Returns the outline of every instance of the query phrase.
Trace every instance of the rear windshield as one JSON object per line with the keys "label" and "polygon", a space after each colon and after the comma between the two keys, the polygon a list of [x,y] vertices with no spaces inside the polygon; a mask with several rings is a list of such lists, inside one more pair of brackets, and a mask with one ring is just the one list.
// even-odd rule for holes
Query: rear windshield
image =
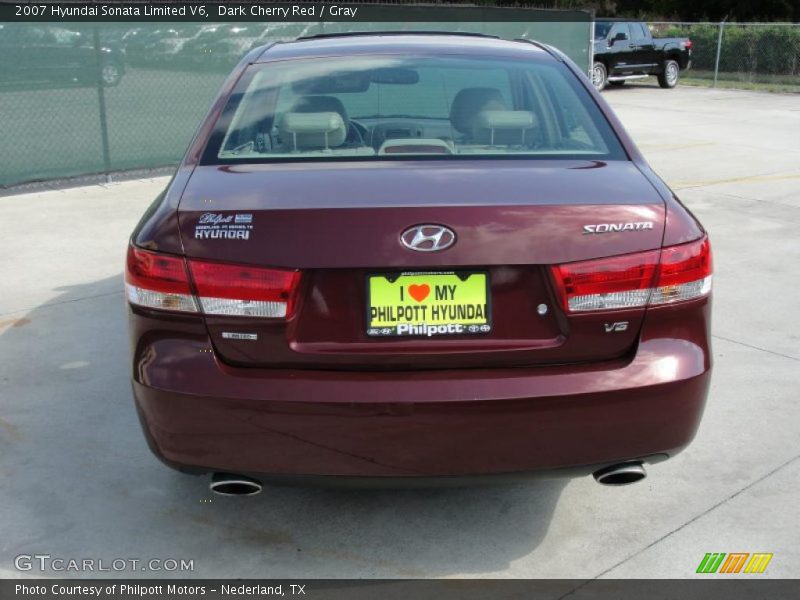
{"label": "rear windshield", "polygon": [[446,56],[442,57],[375,56],[365,57],[297,59],[251,66],[231,96],[204,155],[204,163],[219,163],[324,160],[371,160],[414,157],[467,158],[520,156],[550,158],[625,159],[624,153],[609,124],[572,72],[562,64]]}

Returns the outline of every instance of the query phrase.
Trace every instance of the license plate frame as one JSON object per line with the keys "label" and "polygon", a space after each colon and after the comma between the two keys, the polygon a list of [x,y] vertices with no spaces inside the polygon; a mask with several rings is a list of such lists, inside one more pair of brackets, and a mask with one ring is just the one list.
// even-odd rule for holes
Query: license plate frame
{"label": "license plate frame", "polygon": [[[369,338],[446,337],[489,334],[492,330],[491,291],[489,272],[481,269],[467,269],[463,270],[382,272],[368,272],[365,277],[365,332]],[[373,303],[376,292],[385,295],[387,289],[379,290],[373,289],[373,280],[381,284],[384,279],[390,287],[403,288],[397,303],[389,306],[396,309],[400,306],[423,307],[415,311],[415,320],[387,319],[395,325],[386,324],[387,318],[374,320]],[[428,284],[428,294],[421,301],[411,297],[408,290],[413,286],[423,287]],[[440,295],[448,293],[449,289],[441,288],[456,283],[461,287],[452,292],[452,301],[436,298]],[[455,296],[460,291],[469,301],[459,303],[455,302]],[[478,296],[476,303],[474,296],[482,288],[483,303]],[[444,315],[444,319],[432,319],[431,314]],[[387,308],[385,301],[377,306]],[[474,276],[478,276],[474,282],[468,281]],[[453,305],[454,309],[440,308]],[[446,318],[451,316],[471,318]],[[420,312],[425,316],[418,319]],[[437,311],[433,306],[440,307]]]}

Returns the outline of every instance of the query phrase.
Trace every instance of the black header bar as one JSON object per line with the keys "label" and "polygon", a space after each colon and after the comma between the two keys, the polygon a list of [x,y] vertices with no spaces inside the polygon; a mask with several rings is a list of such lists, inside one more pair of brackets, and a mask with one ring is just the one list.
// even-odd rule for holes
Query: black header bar
{"label": "black header bar", "polygon": [[0,597],[4,600],[87,600],[168,600],[198,598],[206,600],[291,598],[295,600],[520,600],[715,600],[788,600],[800,596],[800,580],[776,580],[731,576],[726,578],[712,575],[710,579],[698,580],[469,580],[220,580],[142,579],[138,580],[84,579],[30,579],[0,580]]}
{"label": "black header bar", "polygon": [[592,12],[582,10],[559,10],[493,7],[483,7],[472,5],[441,5],[313,2],[106,2],[9,2],[2,0],[0,4],[0,21],[15,22],[222,22],[246,21],[267,22],[424,22],[501,22],[516,21],[539,22],[587,22],[592,20]]}

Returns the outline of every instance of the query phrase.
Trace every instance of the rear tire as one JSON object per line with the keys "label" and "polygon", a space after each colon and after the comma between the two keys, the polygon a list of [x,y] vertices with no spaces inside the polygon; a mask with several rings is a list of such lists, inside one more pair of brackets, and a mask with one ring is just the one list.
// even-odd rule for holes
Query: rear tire
{"label": "rear tire", "polygon": [[597,91],[602,91],[608,83],[608,74],[605,65],[601,62],[596,62],[593,64],[592,75],[592,84]]}
{"label": "rear tire", "polygon": [[80,84],[86,86],[96,86],[98,82],[98,78],[103,87],[114,87],[119,84],[123,74],[121,67],[117,64],[113,62],[106,62],[101,65],[101,69],[99,75],[93,68],[91,71],[82,73],[77,79]]}
{"label": "rear tire", "polygon": [[677,61],[670,59],[665,61],[663,69],[658,75],[658,82],[661,88],[669,89],[673,88],[677,85],[679,78],[680,68]]}

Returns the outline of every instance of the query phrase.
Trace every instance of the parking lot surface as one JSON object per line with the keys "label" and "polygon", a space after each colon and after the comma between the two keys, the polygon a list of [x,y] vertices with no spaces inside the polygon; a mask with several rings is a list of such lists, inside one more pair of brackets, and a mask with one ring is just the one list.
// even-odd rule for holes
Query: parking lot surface
{"label": "parking lot surface", "polygon": [[800,320],[797,315],[800,282],[800,97],[682,87],[669,91],[647,83],[604,92],[650,162],[709,230],[715,255],[714,376],[705,417],[693,446],[673,460],[651,467],[645,482],[622,488],[601,487],[590,478],[534,482],[499,487],[410,491],[365,491],[269,487],[256,498],[212,498],[205,478],[185,476],[165,468],[149,453],[139,428],[130,393],[122,268],[128,235],[145,208],[168,181],[164,178],[0,197],[0,283],[0,577],[63,576],[109,576],[109,572],[18,571],[13,564],[17,555],[46,554],[63,559],[184,559],[194,561],[191,572],[125,570],[119,576],[266,577],[517,577],[524,578],[691,577],[706,552],[770,552],[775,554],[763,577],[800,577],[800,400]]}

